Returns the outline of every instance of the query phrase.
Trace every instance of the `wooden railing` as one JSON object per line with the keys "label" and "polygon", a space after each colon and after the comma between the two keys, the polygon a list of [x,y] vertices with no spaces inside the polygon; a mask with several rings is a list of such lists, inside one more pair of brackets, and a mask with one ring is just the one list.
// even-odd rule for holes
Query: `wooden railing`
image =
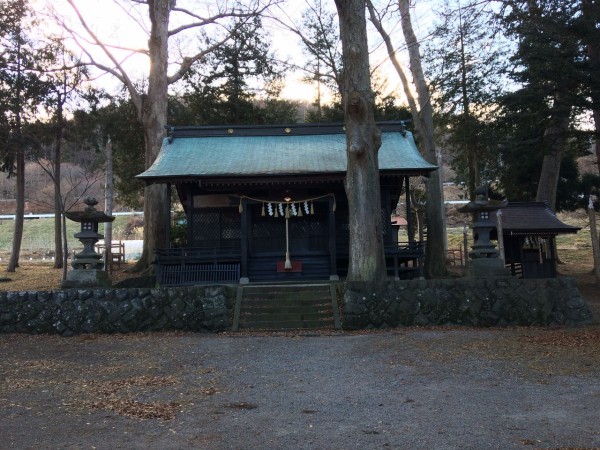
{"label": "wooden railing", "polygon": [[238,283],[240,276],[240,249],[206,248],[174,248],[172,249],[161,249],[156,252],[156,262],[157,283],[162,286],[172,286],[227,282]]}
{"label": "wooden railing", "polygon": [[399,279],[419,278],[423,276],[423,269],[425,241],[414,241],[412,242],[400,242],[396,244],[390,244],[384,245],[385,256],[387,261],[392,260],[392,266],[388,266],[388,274],[393,274],[394,278]]}
{"label": "wooden railing", "polygon": [[[161,249],[157,251],[155,260],[157,277],[157,283],[162,286],[188,285],[212,283],[238,283],[240,278],[241,252],[238,248],[183,248]],[[424,248],[424,242],[401,242],[397,244],[388,245],[384,246],[388,275],[403,279],[422,277],[423,273]],[[343,256],[345,251],[338,249],[338,256]],[[328,269],[324,273],[329,276]]]}
{"label": "wooden railing", "polygon": [[107,261],[106,256],[107,242],[97,243],[95,247],[97,252],[104,255],[106,268],[112,272],[114,263],[117,263],[120,268],[121,262],[125,261],[125,243],[119,240],[120,241],[112,241],[110,245],[110,259]]}

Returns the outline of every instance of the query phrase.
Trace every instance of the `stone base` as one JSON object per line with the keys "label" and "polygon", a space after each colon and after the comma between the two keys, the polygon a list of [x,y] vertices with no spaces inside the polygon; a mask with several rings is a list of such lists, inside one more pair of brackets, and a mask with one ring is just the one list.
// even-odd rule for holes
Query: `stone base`
{"label": "stone base", "polygon": [[495,277],[510,277],[511,273],[510,270],[506,269],[502,260],[497,258],[480,258],[476,259],[470,259],[468,262],[466,276],[472,278]]}
{"label": "stone base", "polygon": [[76,288],[99,287],[111,287],[112,283],[106,271],[97,269],[78,270],[74,269],[67,273],[67,278],[61,285],[62,288]]}

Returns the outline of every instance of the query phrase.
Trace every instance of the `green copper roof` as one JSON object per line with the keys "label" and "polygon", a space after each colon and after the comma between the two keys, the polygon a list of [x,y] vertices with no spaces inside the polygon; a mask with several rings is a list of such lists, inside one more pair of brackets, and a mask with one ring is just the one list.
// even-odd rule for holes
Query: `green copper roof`
{"label": "green copper roof", "polygon": [[[207,133],[201,128],[189,128],[179,132],[175,130],[174,136],[164,140],[160,153],[151,167],[137,177],[149,181],[157,181],[176,178],[192,178],[240,176],[247,177],[270,175],[276,176],[342,173],[346,172],[346,139],[342,127],[301,125],[296,128],[289,126],[281,133],[275,132],[273,127],[253,128],[249,131],[227,128],[227,132],[217,133]],[[384,126],[382,130],[382,144],[379,151],[379,166],[382,171],[402,172],[414,174],[425,174],[437,168],[422,158],[416,147],[411,133],[403,131],[386,131]],[[263,129],[265,135],[257,135]]]}

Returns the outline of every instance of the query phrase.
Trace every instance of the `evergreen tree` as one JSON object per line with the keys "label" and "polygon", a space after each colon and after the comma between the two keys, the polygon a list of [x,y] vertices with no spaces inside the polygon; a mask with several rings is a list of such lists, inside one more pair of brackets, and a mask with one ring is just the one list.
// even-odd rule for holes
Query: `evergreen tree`
{"label": "evergreen tree", "polygon": [[25,199],[25,153],[32,143],[30,137],[25,132],[26,125],[33,120],[48,91],[48,84],[44,82],[41,76],[45,63],[53,56],[30,37],[35,22],[26,0],[3,0],[0,5],[0,155],[2,159],[1,170],[16,177],[16,215],[11,256],[6,270],[13,273],[18,266],[23,230]]}
{"label": "evergreen tree", "polygon": [[[534,145],[540,145],[543,150],[542,166],[537,187],[536,197],[537,201],[547,201],[552,209],[556,208],[557,189],[560,176],[560,166],[571,135],[574,106],[581,101],[582,89],[581,67],[582,53],[580,42],[573,30],[579,13],[580,1],[566,2],[560,0],[506,0],[507,7],[502,17],[508,34],[518,39],[517,49],[512,60],[514,68],[511,74],[513,80],[521,85],[524,98],[531,99],[537,102],[526,109],[532,111],[547,111],[544,116],[539,115],[537,129],[543,130],[543,134],[534,140],[530,138],[528,147],[534,152]],[[516,119],[514,123],[518,124],[520,120]]]}
{"label": "evergreen tree", "polygon": [[280,122],[295,122],[295,109],[288,103],[277,101],[279,86],[277,82],[284,72],[277,65],[270,48],[270,39],[263,30],[261,18],[257,16],[249,20],[236,20],[232,27],[233,32],[230,40],[219,47],[204,60],[202,65],[192,71],[186,76],[187,92],[183,97],[197,124],[253,124],[276,120]]}
{"label": "evergreen tree", "polygon": [[487,124],[495,110],[495,100],[503,88],[502,72],[506,64],[503,45],[499,37],[498,28],[494,21],[495,13],[479,2],[459,0],[446,0],[443,8],[439,15],[441,21],[434,29],[432,36],[425,47],[424,57],[432,91],[432,99],[437,110],[438,125],[444,145],[453,155],[453,167],[459,176],[466,179],[470,198],[474,200],[474,190],[481,181],[480,176],[484,168],[488,169],[495,164],[495,156]]}

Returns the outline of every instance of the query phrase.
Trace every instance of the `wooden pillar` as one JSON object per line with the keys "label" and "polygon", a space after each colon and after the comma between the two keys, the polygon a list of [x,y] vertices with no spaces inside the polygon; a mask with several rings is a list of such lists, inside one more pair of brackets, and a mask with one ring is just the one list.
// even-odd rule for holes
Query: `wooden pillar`
{"label": "wooden pillar", "polygon": [[521,237],[519,240],[519,257],[521,265],[521,278],[525,278],[525,264],[523,247],[524,247],[526,239],[526,237]]}
{"label": "wooden pillar", "polygon": [[242,206],[243,210],[241,214],[241,247],[240,276],[240,284],[245,284],[249,283],[248,272],[248,238],[250,221],[249,218],[249,204],[246,198],[242,198]]}
{"label": "wooden pillar", "polygon": [[329,203],[328,201],[329,209],[329,218],[328,222],[329,228],[328,232],[329,236],[330,269],[330,281],[336,281],[340,279],[337,273],[337,258],[336,235],[336,230],[335,213],[333,210],[334,200],[333,196],[329,196]]}
{"label": "wooden pillar", "polygon": [[186,237],[187,242],[186,247],[193,247],[193,220],[194,212],[193,189],[193,185],[189,184],[187,187],[186,205],[186,209],[187,231],[186,229],[187,239]]}
{"label": "wooden pillar", "polygon": [[172,187],[172,183],[167,183],[167,193],[166,216],[166,224],[165,228],[166,232],[165,240],[166,238],[165,247],[167,249],[171,248],[171,238],[170,240],[171,232],[171,223],[172,219],[171,214],[171,209]]}
{"label": "wooden pillar", "polygon": [[410,197],[410,193],[409,176],[405,176],[405,195],[407,228],[407,233],[409,242],[414,242],[414,226],[412,218],[412,210]]}

